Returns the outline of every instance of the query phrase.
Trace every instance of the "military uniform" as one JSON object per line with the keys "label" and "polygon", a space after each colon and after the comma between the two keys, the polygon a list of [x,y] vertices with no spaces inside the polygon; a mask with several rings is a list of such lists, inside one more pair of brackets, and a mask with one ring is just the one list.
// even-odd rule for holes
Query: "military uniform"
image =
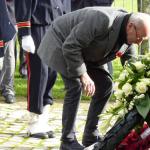
{"label": "military uniform", "polygon": [[[34,41],[35,46],[36,50],[37,50],[44,35],[52,21],[57,17],[63,15],[64,10],[63,9],[63,5],[61,1],[59,0],[21,0],[22,1],[18,0],[15,1],[16,11],[16,15],[18,30],[18,34],[20,38],[27,35],[31,35]],[[43,110],[43,106],[47,105],[48,104],[52,104],[53,102],[51,94],[51,89],[53,86],[55,82],[56,78],[56,72],[48,67],[47,65],[43,63],[35,52],[35,54],[28,53],[27,55],[28,71],[28,109],[29,111],[34,113],[41,114]]]}

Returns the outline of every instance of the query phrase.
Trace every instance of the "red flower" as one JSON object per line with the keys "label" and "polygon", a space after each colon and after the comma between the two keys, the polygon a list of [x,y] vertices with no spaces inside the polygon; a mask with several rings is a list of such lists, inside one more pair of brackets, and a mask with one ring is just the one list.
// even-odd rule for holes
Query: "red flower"
{"label": "red flower", "polygon": [[144,139],[141,139],[140,134],[142,133],[149,127],[147,123],[144,123],[143,126],[143,128],[141,128],[141,133],[139,134],[134,130],[131,131],[124,139],[117,147],[116,150],[148,150],[146,149],[150,148],[150,135]]}
{"label": "red flower", "polygon": [[139,137],[139,136],[135,130],[132,130],[125,138],[118,146],[116,149],[117,150],[129,150],[129,145],[130,145],[138,141]]}
{"label": "red flower", "polygon": [[141,128],[141,133],[142,133],[149,127],[147,123],[145,122],[144,121],[143,128]]}
{"label": "red flower", "polygon": [[128,150],[148,150],[149,147],[150,149],[150,134],[147,138],[139,140],[138,142],[128,146],[131,148]]}
{"label": "red flower", "polygon": [[116,53],[116,57],[122,57],[123,53],[119,51]]}

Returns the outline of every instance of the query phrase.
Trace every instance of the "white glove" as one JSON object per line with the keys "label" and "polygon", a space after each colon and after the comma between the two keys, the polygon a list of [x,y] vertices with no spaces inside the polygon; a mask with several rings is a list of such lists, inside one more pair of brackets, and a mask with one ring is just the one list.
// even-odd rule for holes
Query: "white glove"
{"label": "white glove", "polygon": [[25,50],[27,52],[33,53],[34,55],[35,51],[35,45],[33,39],[31,35],[26,35],[28,36],[23,36],[22,39],[22,46],[23,50]]}

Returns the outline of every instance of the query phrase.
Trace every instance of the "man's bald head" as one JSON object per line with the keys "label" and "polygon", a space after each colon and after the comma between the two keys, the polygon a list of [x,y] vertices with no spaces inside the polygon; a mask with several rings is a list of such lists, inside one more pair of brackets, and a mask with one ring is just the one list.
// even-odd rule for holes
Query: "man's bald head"
{"label": "man's bald head", "polygon": [[145,13],[134,13],[130,16],[127,26],[127,39],[129,44],[136,43],[136,44],[140,44],[144,39],[148,39],[150,36],[150,15],[149,15]]}
{"label": "man's bald head", "polygon": [[150,37],[150,15],[145,13],[133,13],[130,18],[129,21],[135,23],[136,26],[140,28],[145,28],[147,37]]}

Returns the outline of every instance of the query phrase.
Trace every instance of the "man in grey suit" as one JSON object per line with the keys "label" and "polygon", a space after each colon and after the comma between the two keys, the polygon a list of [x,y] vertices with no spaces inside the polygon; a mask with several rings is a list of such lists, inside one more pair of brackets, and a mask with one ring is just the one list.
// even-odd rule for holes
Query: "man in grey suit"
{"label": "man in grey suit", "polygon": [[[150,16],[146,14],[141,13],[137,13],[129,14],[122,10],[116,10],[110,7],[89,7],[87,8],[81,9],[67,14],[55,20],[52,24],[44,37],[42,42],[38,50],[38,54],[43,61],[51,67],[60,73],[64,82],[66,89],[66,93],[63,106],[61,146],[60,147],[61,150],[82,150],[83,146],[79,144],[76,138],[75,133],[75,124],[76,116],[83,88],[83,90],[87,96],[91,96],[92,97],[88,113],[85,127],[83,136],[84,140],[84,146],[88,146],[97,141],[100,137],[97,128],[99,117],[102,111],[112,92],[112,81],[111,77],[108,72],[104,69],[103,64],[104,64],[116,58],[116,56],[122,56],[124,53],[132,43],[140,44],[146,38],[150,37]],[[127,49],[120,48],[125,44],[129,46],[123,46]]]}

